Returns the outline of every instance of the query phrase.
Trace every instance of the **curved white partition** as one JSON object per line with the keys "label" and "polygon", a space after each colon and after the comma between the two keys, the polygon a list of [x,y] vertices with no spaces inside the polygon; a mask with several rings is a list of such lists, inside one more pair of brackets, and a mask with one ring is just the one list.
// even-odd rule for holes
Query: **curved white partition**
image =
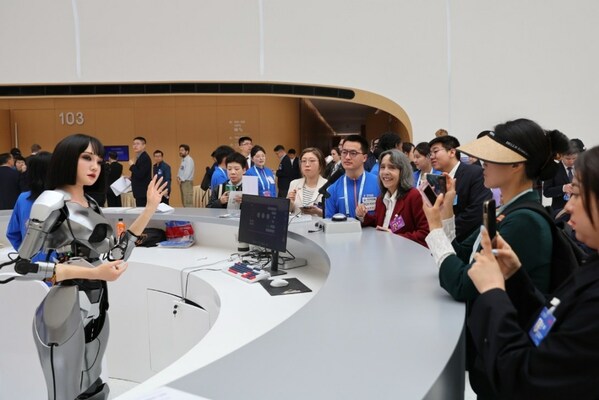
{"label": "curved white partition", "polygon": [[[153,226],[161,226],[164,219],[193,220],[198,244],[189,249],[137,248],[131,257],[129,269],[120,280],[110,285],[111,338],[107,354],[110,376],[144,382],[118,398],[125,400],[142,398],[163,386],[213,399],[392,398],[461,399],[464,393],[463,304],[455,302],[439,287],[436,268],[428,250],[401,237],[370,229],[354,234],[308,233],[308,224],[293,224],[287,247],[297,256],[309,259],[309,266],[288,271],[312,289],[313,293],[272,297],[257,284],[247,284],[210,268],[221,269],[222,265],[207,266],[235,251],[236,221],[219,218],[220,210],[178,209],[172,214],[154,216]],[[152,364],[168,363],[163,353],[184,350],[176,345],[188,339],[189,350],[157,374]],[[227,383],[226,376],[242,376],[248,372],[259,379],[254,384]],[[168,334],[151,339],[157,327],[166,327],[183,338],[166,343]],[[134,219],[133,211],[106,210],[110,218]],[[196,338],[203,336],[197,343],[185,335],[194,329],[198,330]],[[188,267],[206,268],[188,274]],[[193,308],[201,306],[199,314]]]}

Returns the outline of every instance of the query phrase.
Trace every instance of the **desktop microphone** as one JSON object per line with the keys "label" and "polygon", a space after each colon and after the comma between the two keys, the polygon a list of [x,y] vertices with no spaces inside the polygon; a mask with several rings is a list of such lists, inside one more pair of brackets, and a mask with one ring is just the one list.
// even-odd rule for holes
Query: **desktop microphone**
{"label": "desktop microphone", "polygon": [[318,193],[322,195],[323,199],[326,199],[330,197],[330,193],[327,190],[332,184],[342,176],[345,174],[345,170],[343,168],[339,168],[328,178],[326,183],[318,190]]}

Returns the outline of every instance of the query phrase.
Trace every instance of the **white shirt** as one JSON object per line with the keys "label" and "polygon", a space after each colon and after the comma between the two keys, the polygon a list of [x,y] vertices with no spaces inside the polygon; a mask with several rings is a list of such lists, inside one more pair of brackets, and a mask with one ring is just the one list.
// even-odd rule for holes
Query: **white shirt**
{"label": "white shirt", "polygon": [[390,223],[395,205],[397,201],[397,193],[398,195],[397,189],[391,196],[388,191],[386,192],[382,200],[386,207],[386,211],[384,220],[382,225],[384,228],[388,228]]}
{"label": "white shirt", "polygon": [[449,173],[449,175],[453,180],[455,177],[455,175],[458,168],[461,162],[459,160],[457,163],[452,169]]}

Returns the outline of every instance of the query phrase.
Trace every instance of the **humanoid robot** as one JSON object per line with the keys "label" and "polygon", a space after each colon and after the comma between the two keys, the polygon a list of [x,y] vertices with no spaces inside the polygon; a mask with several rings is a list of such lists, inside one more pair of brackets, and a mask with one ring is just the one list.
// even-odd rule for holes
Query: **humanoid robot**
{"label": "humanoid robot", "polygon": [[[33,332],[47,386],[49,400],[89,399],[103,400],[108,398],[109,388],[100,378],[102,360],[106,348],[109,331],[107,286],[105,281],[74,279],[62,281],[52,287],[36,311],[33,323]],[[128,230],[118,238],[114,238],[112,228],[95,202],[88,197],[90,207],[86,208],[70,200],[69,194],[60,190],[50,190],[42,193],[32,207],[26,235],[18,251],[19,256],[15,261],[3,264],[15,263],[15,276],[2,282],[14,280],[52,280],[55,275],[55,263],[70,264],[93,268],[109,260],[126,260],[135,246],[136,236]],[[59,258],[48,262],[31,262],[32,257],[41,252],[48,254],[54,250]]]}

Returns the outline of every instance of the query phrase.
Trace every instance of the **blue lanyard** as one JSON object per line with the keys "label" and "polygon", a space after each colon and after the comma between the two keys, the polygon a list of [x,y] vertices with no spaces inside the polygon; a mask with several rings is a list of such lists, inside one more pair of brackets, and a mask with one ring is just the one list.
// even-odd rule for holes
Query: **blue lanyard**
{"label": "blue lanyard", "polygon": [[[349,208],[348,198],[347,187],[347,176],[345,176],[344,179],[344,193],[345,207],[345,211],[346,215],[350,215]],[[359,202],[362,197],[363,191],[366,178],[364,172],[359,179],[362,179],[360,186],[360,187],[358,198]],[[357,207],[358,203],[354,205]]]}
{"label": "blue lanyard", "polygon": [[[263,191],[267,189],[266,188],[263,180],[261,176],[260,171],[256,166],[252,167],[254,168],[257,174],[259,180],[262,187]],[[262,168],[264,175],[264,180],[267,180],[267,176],[265,171]]]}

